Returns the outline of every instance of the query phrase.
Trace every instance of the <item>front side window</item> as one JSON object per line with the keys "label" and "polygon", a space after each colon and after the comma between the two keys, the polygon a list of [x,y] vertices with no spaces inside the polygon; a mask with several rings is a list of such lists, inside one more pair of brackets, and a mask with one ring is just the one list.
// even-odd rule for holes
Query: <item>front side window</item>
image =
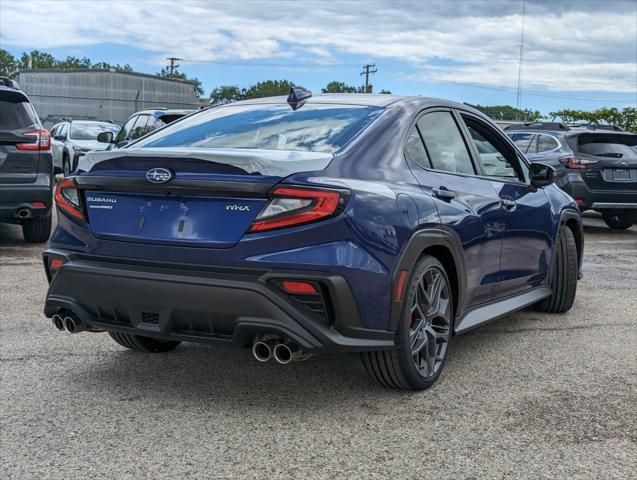
{"label": "front side window", "polygon": [[447,112],[433,112],[423,116],[417,123],[420,133],[422,135],[433,169],[455,173],[476,174],[468,151],[460,131],[451,113]]}
{"label": "front side window", "polygon": [[140,115],[137,120],[133,128],[129,138],[133,140],[141,137],[147,133],[147,127],[150,120],[152,126],[152,124],[154,117],[147,115]]}
{"label": "front side window", "polygon": [[115,139],[115,143],[123,141],[128,138],[129,133],[131,132],[132,128],[136,121],[139,116],[133,116],[123,125]]}
{"label": "front side window", "polygon": [[517,178],[517,175],[511,163],[506,158],[508,154],[494,144],[495,143],[486,130],[480,128],[471,122],[467,121],[467,126],[475,146],[478,152],[478,160],[485,175],[489,176],[502,177]]}
{"label": "front side window", "polygon": [[543,134],[539,136],[537,148],[538,153],[550,151],[556,149],[559,145],[555,138],[549,135]]}
{"label": "front side window", "polygon": [[169,125],[136,144],[136,147],[178,147],[201,148],[227,148],[332,152],[342,147],[378,117],[384,109],[376,107],[345,105],[305,105],[295,111],[286,104],[256,104],[251,105],[226,105],[208,109]]}

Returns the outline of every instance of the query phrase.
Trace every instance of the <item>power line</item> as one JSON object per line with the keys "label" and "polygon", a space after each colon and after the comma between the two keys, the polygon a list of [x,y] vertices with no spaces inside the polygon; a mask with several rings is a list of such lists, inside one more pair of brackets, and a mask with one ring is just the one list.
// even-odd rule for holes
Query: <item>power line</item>
{"label": "power line", "polygon": [[365,87],[364,92],[367,93],[371,93],[370,89],[369,88],[369,75],[372,74],[376,73],[378,71],[375,67],[375,64],[367,64],[363,66],[363,72],[360,73],[360,75],[365,75]]}

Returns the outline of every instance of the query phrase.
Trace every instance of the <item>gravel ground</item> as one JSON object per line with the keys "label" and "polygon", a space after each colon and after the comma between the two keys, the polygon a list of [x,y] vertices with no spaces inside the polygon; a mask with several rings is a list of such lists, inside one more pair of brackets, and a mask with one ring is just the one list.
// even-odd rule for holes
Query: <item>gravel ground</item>
{"label": "gravel ground", "polygon": [[547,315],[525,310],[454,339],[448,364],[438,384],[427,392],[411,394],[385,390],[369,382],[356,355],[321,356],[287,367],[257,364],[248,352],[227,347],[187,344],[168,354],[151,356],[130,352],[116,345],[106,334],[69,335],[57,332],[41,313],[47,286],[39,259],[42,246],[25,246],[16,227],[0,225],[0,422],[0,466],[3,478],[550,478],[636,478],[637,438],[636,402],[637,344],[637,227],[621,232],[610,231],[597,219],[587,217],[584,274],[573,310],[564,315]]}

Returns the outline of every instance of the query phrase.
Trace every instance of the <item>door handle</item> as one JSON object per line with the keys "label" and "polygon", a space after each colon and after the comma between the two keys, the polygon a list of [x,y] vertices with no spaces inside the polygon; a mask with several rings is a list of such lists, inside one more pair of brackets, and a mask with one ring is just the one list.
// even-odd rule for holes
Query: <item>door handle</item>
{"label": "door handle", "polygon": [[502,198],[501,201],[502,206],[506,209],[509,210],[514,210],[517,205],[515,201],[511,199],[506,198]]}
{"label": "door handle", "polygon": [[439,188],[434,188],[433,191],[433,195],[438,198],[445,200],[449,200],[454,199],[456,195],[455,192],[448,190],[446,187],[442,186]]}

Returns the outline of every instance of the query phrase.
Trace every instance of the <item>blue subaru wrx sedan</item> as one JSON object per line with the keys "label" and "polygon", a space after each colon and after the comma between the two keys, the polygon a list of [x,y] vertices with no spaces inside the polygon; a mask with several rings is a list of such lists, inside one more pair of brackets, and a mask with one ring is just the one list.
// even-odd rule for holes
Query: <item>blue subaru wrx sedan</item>
{"label": "blue subaru wrx sedan", "polygon": [[484,115],[464,105],[438,99],[373,95],[319,95],[295,87],[288,97],[263,98],[211,108],[186,117],[116,151],[88,153],[74,174],[58,184],[55,197],[60,219],[43,259],[50,284],[44,311],[60,331],[107,332],[121,346],[145,352],[168,352],[183,342],[228,342],[251,349],[256,360],[286,363],[320,352],[360,352],[368,373],[380,383],[393,388],[419,390],[431,386],[441,374],[453,336],[530,305],[544,312],[564,312],[573,305],[583,252],[582,222],[575,201],[553,184],[553,168],[539,163],[529,164],[512,142]]}

